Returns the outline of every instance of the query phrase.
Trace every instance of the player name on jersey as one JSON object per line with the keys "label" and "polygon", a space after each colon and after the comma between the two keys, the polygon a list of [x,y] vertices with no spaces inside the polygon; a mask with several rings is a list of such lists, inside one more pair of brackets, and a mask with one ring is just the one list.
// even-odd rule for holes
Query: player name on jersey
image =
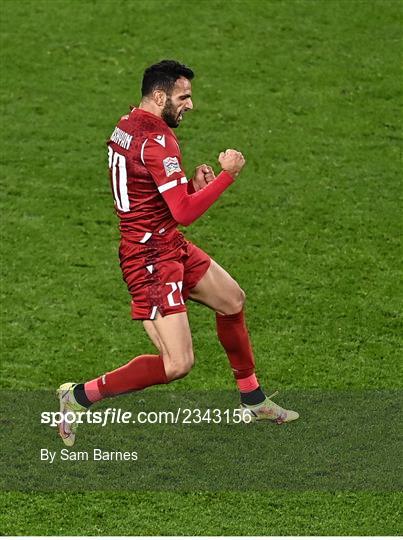
{"label": "player name on jersey", "polygon": [[127,133],[121,129],[117,127],[116,127],[110,138],[110,140],[114,142],[125,149],[129,149],[133,136]]}

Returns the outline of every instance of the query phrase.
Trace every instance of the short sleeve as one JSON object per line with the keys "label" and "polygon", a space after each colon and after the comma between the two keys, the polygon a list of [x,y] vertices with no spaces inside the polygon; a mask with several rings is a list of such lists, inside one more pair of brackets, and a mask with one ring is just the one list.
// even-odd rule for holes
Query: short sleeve
{"label": "short sleeve", "polygon": [[158,134],[144,140],[141,149],[141,159],[144,165],[152,176],[160,193],[162,193],[179,185],[187,183],[186,175],[182,168],[180,150],[175,138],[166,134],[162,135]]}

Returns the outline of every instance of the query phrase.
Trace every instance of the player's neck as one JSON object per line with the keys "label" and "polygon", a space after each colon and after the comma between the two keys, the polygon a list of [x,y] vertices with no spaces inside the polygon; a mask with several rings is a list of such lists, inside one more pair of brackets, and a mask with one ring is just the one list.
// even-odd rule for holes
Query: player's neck
{"label": "player's neck", "polygon": [[147,100],[142,100],[140,103],[138,108],[145,111],[150,113],[160,118],[161,118],[161,110],[153,101]]}

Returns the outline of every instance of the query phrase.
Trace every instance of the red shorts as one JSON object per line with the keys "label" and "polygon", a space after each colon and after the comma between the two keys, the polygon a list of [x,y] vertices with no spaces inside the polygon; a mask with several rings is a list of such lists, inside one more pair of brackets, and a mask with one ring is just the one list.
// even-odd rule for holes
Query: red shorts
{"label": "red shorts", "polygon": [[131,308],[132,318],[142,320],[155,318],[158,311],[162,316],[186,311],[185,303],[190,293],[209,268],[211,260],[209,256],[199,248],[184,238],[183,234],[175,230],[168,238],[152,237],[144,244],[122,239],[119,250],[120,264],[125,282],[132,297]]}

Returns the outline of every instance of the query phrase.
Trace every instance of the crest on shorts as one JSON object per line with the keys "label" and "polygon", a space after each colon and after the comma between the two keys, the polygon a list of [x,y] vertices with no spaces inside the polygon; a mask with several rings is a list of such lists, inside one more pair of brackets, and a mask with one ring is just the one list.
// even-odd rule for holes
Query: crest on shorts
{"label": "crest on shorts", "polygon": [[181,172],[181,169],[177,158],[175,157],[168,157],[163,160],[163,163],[166,175],[168,177],[176,172]]}

